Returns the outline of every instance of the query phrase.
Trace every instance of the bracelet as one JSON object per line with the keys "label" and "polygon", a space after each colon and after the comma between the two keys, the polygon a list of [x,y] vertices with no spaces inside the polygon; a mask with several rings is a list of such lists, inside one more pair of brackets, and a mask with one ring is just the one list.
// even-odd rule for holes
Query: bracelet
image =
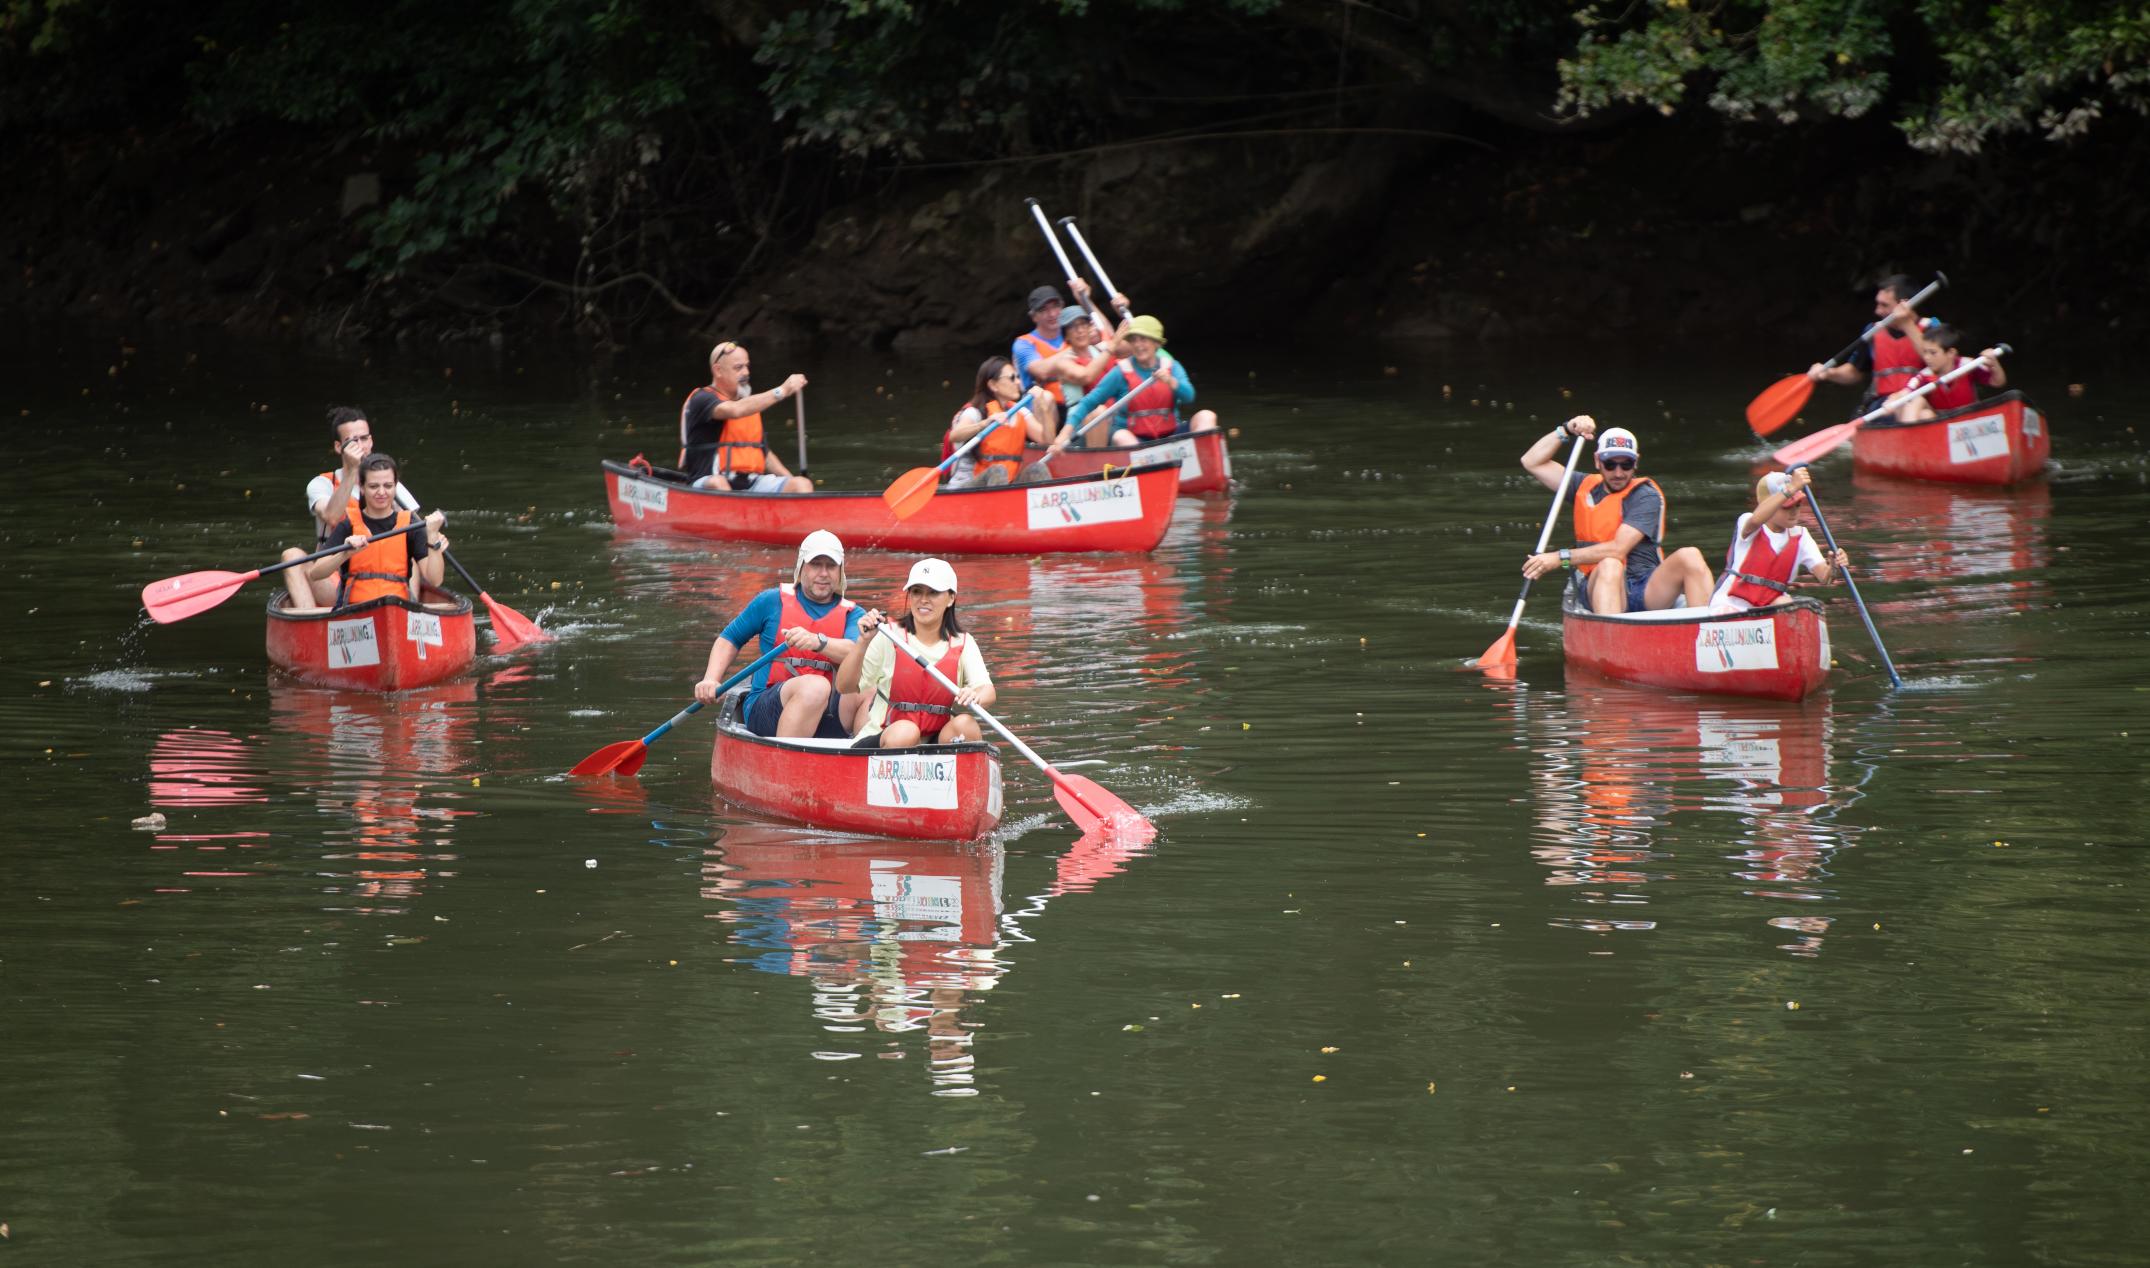
{"label": "bracelet", "polygon": [[783,385],[779,385],[776,389],[772,389],[773,395],[778,402],[785,398],[785,389]]}

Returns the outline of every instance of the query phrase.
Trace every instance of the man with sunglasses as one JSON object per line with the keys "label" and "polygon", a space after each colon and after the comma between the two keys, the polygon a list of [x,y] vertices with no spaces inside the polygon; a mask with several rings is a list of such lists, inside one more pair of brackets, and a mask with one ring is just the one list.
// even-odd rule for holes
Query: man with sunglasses
{"label": "man with sunglasses", "polygon": [[1636,475],[1640,444],[1630,430],[1615,427],[1598,436],[1593,418],[1577,415],[1536,442],[1522,457],[1522,466],[1549,489],[1562,490],[1567,471],[1556,455],[1573,437],[1596,438],[1597,473],[1583,477],[1575,487],[1572,514],[1578,544],[1575,548],[1530,555],[1523,566],[1524,575],[1533,580],[1557,568],[1571,565],[1586,574],[1583,584],[1591,609],[1599,614],[1668,609],[1682,602],[1697,610],[1707,604],[1715,578],[1700,552],[1691,546],[1662,554],[1667,502],[1653,479]]}

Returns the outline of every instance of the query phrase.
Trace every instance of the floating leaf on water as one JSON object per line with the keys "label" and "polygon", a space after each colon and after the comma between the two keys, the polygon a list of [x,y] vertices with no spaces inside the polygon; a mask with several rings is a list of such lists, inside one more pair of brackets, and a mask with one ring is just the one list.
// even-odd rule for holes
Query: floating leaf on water
{"label": "floating leaf on water", "polygon": [[1341,1050],[1338,1046],[1323,1046],[1319,1051],[1323,1054],[1333,1054]]}
{"label": "floating leaf on water", "polygon": [[1325,1082],[1327,1076],[1318,1074],[1312,1076],[1311,1082],[1318,1083]]}

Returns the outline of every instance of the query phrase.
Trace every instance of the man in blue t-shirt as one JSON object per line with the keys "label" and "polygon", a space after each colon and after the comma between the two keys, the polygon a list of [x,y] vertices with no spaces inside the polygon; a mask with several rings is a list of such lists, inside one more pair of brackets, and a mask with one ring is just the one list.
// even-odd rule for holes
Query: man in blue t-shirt
{"label": "man in blue t-shirt", "polygon": [[844,595],[844,546],[834,534],[822,529],[807,536],[798,548],[793,582],[758,593],[724,629],[712,646],[704,677],[694,685],[696,699],[714,703],[718,686],[746,641],[758,638],[763,652],[783,645],[784,655],[754,672],[740,714],[752,733],[777,738],[845,738],[851,733],[861,696],[839,694],[834,687],[834,672],[857,640],[860,612]]}

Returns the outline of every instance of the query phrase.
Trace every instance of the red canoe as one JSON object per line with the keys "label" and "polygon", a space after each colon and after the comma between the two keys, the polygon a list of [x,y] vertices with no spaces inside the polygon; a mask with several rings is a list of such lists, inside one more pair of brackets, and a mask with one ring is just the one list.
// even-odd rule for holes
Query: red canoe
{"label": "red canoe", "polygon": [[280,590],[268,603],[266,646],[271,662],[306,681],[328,686],[387,692],[425,687],[464,672],[474,659],[475,643],[472,604],[468,598],[443,590],[427,589],[425,608],[391,596],[349,608],[303,613],[286,611],[287,595]]}
{"label": "red canoe", "polygon": [[1563,605],[1566,662],[1618,681],[1691,692],[1792,700],[1800,700],[1820,687],[1830,671],[1831,649],[1821,603],[1805,598],[1751,612],[1720,614],[1682,609],[1608,616],[1586,611],[1571,588]]}
{"label": "red canoe", "polygon": [[1995,397],[1913,423],[1879,422],[1866,424],[1853,435],[1854,466],[1860,471],[1897,477],[1958,484],[2011,485],[2041,475],[2049,458],[2051,437],[2041,412],[2014,390]]}
{"label": "red canoe", "polygon": [[990,831],[1000,821],[1003,805],[1001,773],[995,749],[983,742],[926,745],[890,753],[852,749],[848,740],[778,740],[751,734],[737,715],[744,692],[728,694],[716,722],[710,777],[720,797],[751,813],[827,829],[922,840],[972,840]]}
{"label": "red canoe", "polygon": [[603,463],[612,518],[621,530],[793,546],[812,530],[827,529],[842,538],[848,548],[930,553],[1033,554],[1053,552],[1146,552],[1157,547],[1168,526],[1178,490],[1179,465],[1169,462],[1110,473],[994,487],[941,491],[910,519],[897,521],[879,491],[758,494],[692,488],[680,473],[659,469],[648,471],[609,461]]}
{"label": "red canoe", "polygon": [[[1225,432],[1219,428],[1166,438],[1131,448],[1069,449],[1051,463],[1052,474],[1062,477],[1101,471],[1109,464],[1117,469],[1160,461],[1177,461],[1180,465],[1180,493],[1199,494],[1228,490],[1231,473],[1231,462]],[[1045,455],[1044,446],[1028,446],[1023,461],[1033,463]]]}

